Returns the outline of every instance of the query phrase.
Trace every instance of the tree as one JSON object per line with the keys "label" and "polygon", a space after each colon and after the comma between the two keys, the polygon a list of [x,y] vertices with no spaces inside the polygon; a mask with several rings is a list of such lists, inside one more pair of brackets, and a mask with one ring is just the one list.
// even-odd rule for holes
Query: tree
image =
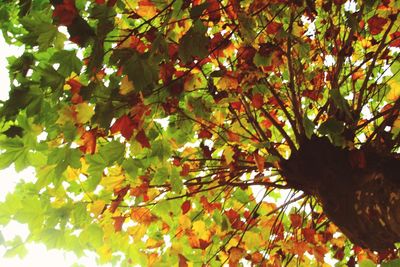
{"label": "tree", "polygon": [[109,262],[123,266],[140,265],[219,266],[225,263],[235,267],[245,262],[258,266],[317,265],[323,263],[326,254],[349,266],[386,262],[398,264],[396,243],[400,241],[400,119],[399,2],[394,0],[374,1],[222,0],[150,0],[128,1],[20,0],[17,5],[12,1],[4,1],[0,8],[1,29],[8,43],[26,48],[22,56],[9,58],[11,85],[10,98],[1,105],[0,168],[14,165],[17,172],[30,166],[35,168],[37,179],[32,183],[20,183],[0,206],[0,222],[5,225],[12,219],[29,225],[29,239],[5,241],[9,255],[23,253],[23,242],[43,242],[49,247],[67,249],[81,256],[87,248],[98,253],[100,263]]}

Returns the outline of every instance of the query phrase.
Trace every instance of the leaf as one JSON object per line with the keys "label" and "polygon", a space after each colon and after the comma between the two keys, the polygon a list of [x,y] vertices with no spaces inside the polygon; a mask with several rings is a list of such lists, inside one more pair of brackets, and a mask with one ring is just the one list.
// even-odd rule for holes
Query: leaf
{"label": "leaf", "polygon": [[374,16],[367,20],[368,25],[370,32],[372,35],[376,35],[382,32],[385,25],[388,21],[387,19],[383,18],[378,15],[374,15]]}
{"label": "leaf", "polygon": [[110,129],[111,133],[114,134],[118,132],[120,132],[122,136],[126,138],[129,141],[133,133],[133,131],[136,127],[131,119],[128,115],[123,115],[114,122]]}
{"label": "leaf", "polygon": [[187,213],[191,208],[191,201],[189,200],[187,200],[183,202],[181,206],[182,212],[183,215]]}
{"label": "leaf", "polygon": [[72,72],[80,74],[82,66],[82,62],[76,55],[76,50],[69,50],[71,51],[63,50],[55,52],[50,59],[51,63],[56,63],[60,65],[57,71],[59,73],[65,77],[69,77]]}
{"label": "leaf", "polygon": [[124,159],[125,151],[125,146],[121,143],[117,141],[112,141],[99,148],[99,153],[101,157],[99,160],[101,160],[107,164],[107,166],[111,166],[115,161],[120,162]]}
{"label": "leaf", "polygon": [[179,176],[173,175],[171,177],[171,183],[172,191],[179,193],[182,191],[183,187],[183,182]]}
{"label": "leaf", "polygon": [[253,154],[254,160],[256,164],[258,171],[262,173],[264,170],[265,160],[263,156],[259,155],[258,151],[255,151]]}
{"label": "leaf", "polygon": [[400,84],[397,80],[393,79],[392,79],[386,83],[390,86],[390,90],[389,91],[386,95],[386,99],[389,101],[396,101],[400,96]]}
{"label": "leaf", "polygon": [[151,59],[148,54],[140,55],[135,54],[128,59],[124,65],[124,71],[128,76],[129,80],[133,82],[134,88],[140,91],[148,92],[152,90],[151,85],[158,81],[158,75],[159,73],[158,64],[153,63]]}
{"label": "leaf", "polygon": [[184,63],[189,63],[195,58],[201,59],[205,58],[208,54],[208,49],[209,39],[205,36],[207,29],[200,20],[196,20],[192,27],[189,30],[180,40],[179,53],[180,57]]}
{"label": "leaf", "polygon": [[76,116],[76,121],[79,123],[84,124],[90,121],[90,120],[94,114],[94,107],[89,105],[87,102],[82,102],[84,103],[80,103],[75,106]]}
{"label": "leaf", "polygon": [[329,118],[328,120],[321,124],[321,125],[318,129],[319,133],[320,133],[323,135],[329,134],[334,135],[341,134],[344,130],[344,128],[343,123],[333,118]]}
{"label": "leaf", "polygon": [[151,148],[151,146],[145,133],[144,130],[142,130],[138,132],[135,138],[140,144],[141,144],[142,148]]}
{"label": "leaf", "polygon": [[129,80],[128,76],[124,76],[122,80],[121,79],[121,84],[119,92],[122,95],[126,95],[131,92],[134,91],[134,87],[133,83]]}
{"label": "leaf", "polygon": [[259,93],[255,93],[254,95],[253,93],[252,100],[252,104],[254,108],[258,109],[262,107],[264,103],[263,96],[263,95]]}

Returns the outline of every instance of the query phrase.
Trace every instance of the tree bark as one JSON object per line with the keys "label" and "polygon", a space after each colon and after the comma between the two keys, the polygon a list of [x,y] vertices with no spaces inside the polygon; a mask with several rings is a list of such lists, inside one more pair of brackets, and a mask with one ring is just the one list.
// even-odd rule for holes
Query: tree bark
{"label": "tree bark", "polygon": [[337,225],[342,232],[356,245],[378,251],[393,248],[395,243],[400,241],[400,161],[397,154],[390,153],[382,154],[369,147],[351,151],[334,146],[327,138],[320,138],[313,136],[312,140],[307,140],[300,144],[299,150],[293,153],[290,158],[281,164],[283,174],[289,186],[302,191],[317,198],[328,218]]}

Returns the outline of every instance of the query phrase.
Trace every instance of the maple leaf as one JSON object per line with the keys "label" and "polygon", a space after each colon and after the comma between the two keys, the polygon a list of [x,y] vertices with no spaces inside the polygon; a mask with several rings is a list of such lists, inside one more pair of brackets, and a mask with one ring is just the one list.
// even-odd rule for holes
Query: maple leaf
{"label": "maple leaf", "polygon": [[383,29],[388,20],[377,15],[374,15],[374,16],[367,20],[368,26],[370,31],[372,35],[376,35],[382,32]]}
{"label": "maple leaf", "polygon": [[93,129],[89,131],[86,131],[82,134],[81,139],[83,143],[80,147],[80,150],[84,153],[94,154],[96,150],[96,136],[97,130],[95,129]]}
{"label": "maple leaf", "polygon": [[144,147],[150,148],[151,146],[145,133],[144,130],[140,130],[137,134],[135,138],[135,139],[141,144],[142,148],[146,148]]}
{"label": "maple leaf", "polygon": [[182,212],[182,214],[185,214],[190,210],[191,206],[191,202],[190,200],[186,200],[181,206]]}
{"label": "maple leaf", "polygon": [[126,138],[128,141],[132,137],[133,131],[135,128],[135,126],[131,119],[128,115],[124,115],[117,119],[111,127],[110,130],[112,134],[114,134],[118,132],[120,132],[122,136]]}
{"label": "maple leaf", "polygon": [[59,25],[68,26],[72,25],[73,22],[78,15],[78,12],[73,1],[64,1],[64,3],[62,4],[56,5],[54,10],[53,13],[53,18],[56,18]]}

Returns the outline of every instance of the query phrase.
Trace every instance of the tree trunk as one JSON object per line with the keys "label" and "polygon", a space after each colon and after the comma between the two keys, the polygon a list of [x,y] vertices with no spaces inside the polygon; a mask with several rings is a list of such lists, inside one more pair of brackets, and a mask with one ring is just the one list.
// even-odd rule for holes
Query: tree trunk
{"label": "tree trunk", "polygon": [[327,138],[314,137],[302,143],[299,150],[293,153],[289,159],[282,163],[282,172],[289,186],[302,191],[317,198],[321,204],[327,217],[338,226],[343,233],[354,243],[362,247],[378,251],[394,247],[394,242],[400,242],[400,161],[397,154],[391,154],[383,155],[370,148],[350,151],[332,145]]}

